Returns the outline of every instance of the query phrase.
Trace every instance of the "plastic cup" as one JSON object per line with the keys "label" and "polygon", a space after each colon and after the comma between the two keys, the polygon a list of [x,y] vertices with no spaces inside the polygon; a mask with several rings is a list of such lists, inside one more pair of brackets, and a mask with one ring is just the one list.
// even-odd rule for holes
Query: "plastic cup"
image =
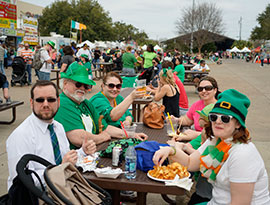
{"label": "plastic cup", "polygon": [[167,120],[166,126],[167,130],[167,134],[170,136],[172,136],[176,134],[177,128],[178,125],[176,120],[175,119],[171,119],[174,130],[173,132],[171,124],[168,118]]}
{"label": "plastic cup", "polygon": [[[125,126],[125,129],[128,135],[128,138],[134,138],[135,137],[136,129],[136,125],[132,125],[130,126]],[[123,138],[126,138],[126,134],[125,134],[124,130],[122,130],[122,134]]]}
{"label": "plastic cup", "polygon": [[137,80],[136,85],[137,83],[136,90],[139,91],[144,91],[146,95],[146,79],[141,79],[143,80]]}

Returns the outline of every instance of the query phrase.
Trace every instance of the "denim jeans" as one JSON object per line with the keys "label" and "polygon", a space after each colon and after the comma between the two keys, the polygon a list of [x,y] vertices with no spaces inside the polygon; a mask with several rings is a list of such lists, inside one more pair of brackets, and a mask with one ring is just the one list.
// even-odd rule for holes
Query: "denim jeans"
{"label": "denim jeans", "polygon": [[32,68],[31,64],[27,64],[26,66],[26,70],[28,74],[28,83],[32,83]]}
{"label": "denim jeans", "polygon": [[95,63],[99,63],[100,61],[100,59],[93,59],[92,63],[93,63],[94,68],[98,68],[98,70],[100,65],[96,65]]}
{"label": "denim jeans", "polygon": [[0,61],[0,73],[4,74],[5,75],[4,61]]}
{"label": "denim jeans", "polygon": [[39,71],[39,80],[46,80],[50,81],[50,73]]}

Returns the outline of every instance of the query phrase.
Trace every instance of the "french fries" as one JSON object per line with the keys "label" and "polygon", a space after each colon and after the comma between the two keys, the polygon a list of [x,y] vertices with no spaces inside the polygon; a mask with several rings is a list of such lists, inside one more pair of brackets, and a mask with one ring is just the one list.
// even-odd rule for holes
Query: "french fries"
{"label": "french fries", "polygon": [[177,162],[175,162],[166,166],[154,166],[154,168],[153,170],[149,170],[148,172],[152,177],[160,179],[168,180],[172,180],[175,178],[176,174],[180,177],[178,178],[184,178],[189,176],[189,172],[188,172],[186,167],[183,166]]}

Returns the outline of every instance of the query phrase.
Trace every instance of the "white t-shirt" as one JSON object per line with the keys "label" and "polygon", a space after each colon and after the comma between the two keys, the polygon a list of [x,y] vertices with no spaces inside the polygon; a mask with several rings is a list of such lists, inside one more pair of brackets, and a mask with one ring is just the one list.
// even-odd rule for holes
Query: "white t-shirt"
{"label": "white t-shirt", "polygon": [[[264,164],[263,160],[260,155],[254,144],[251,142],[247,144],[236,144],[230,149],[228,158],[223,165],[217,175],[216,180],[213,184],[212,198],[208,205],[226,204],[226,205],[231,203],[230,182],[239,183],[255,183],[253,195],[251,203],[253,205],[263,205],[270,204],[270,200],[268,186],[268,178],[266,170]],[[202,154],[205,149],[208,145],[216,143],[216,137],[212,140],[207,139],[205,143],[197,150]]]}
{"label": "white t-shirt", "polygon": [[195,65],[191,70],[204,71],[210,71],[210,69],[206,63],[205,66],[202,66],[199,64]]}
{"label": "white t-shirt", "polygon": [[86,50],[83,48],[79,49],[79,50],[76,55],[78,58],[83,54],[87,55],[89,60],[92,58],[91,55],[91,53],[89,49],[86,49]]}
{"label": "white t-shirt", "polygon": [[[47,50],[46,49],[42,49],[41,52],[41,62],[47,61],[51,59]],[[41,68],[40,71],[48,73],[52,72],[51,71],[52,66],[51,63],[49,63],[45,62]]]}

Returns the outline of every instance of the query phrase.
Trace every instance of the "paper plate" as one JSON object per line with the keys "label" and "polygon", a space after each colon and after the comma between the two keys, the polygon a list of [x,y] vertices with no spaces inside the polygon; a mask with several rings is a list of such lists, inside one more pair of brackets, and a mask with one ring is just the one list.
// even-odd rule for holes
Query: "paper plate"
{"label": "paper plate", "polygon": [[[150,179],[161,182],[171,182],[175,180],[175,179],[179,179],[179,176],[176,174],[175,178],[173,180],[169,180],[156,178],[150,175],[148,171],[147,175]],[[179,180],[185,179],[190,177],[190,173],[189,172],[189,176],[184,178],[182,178]]]}

